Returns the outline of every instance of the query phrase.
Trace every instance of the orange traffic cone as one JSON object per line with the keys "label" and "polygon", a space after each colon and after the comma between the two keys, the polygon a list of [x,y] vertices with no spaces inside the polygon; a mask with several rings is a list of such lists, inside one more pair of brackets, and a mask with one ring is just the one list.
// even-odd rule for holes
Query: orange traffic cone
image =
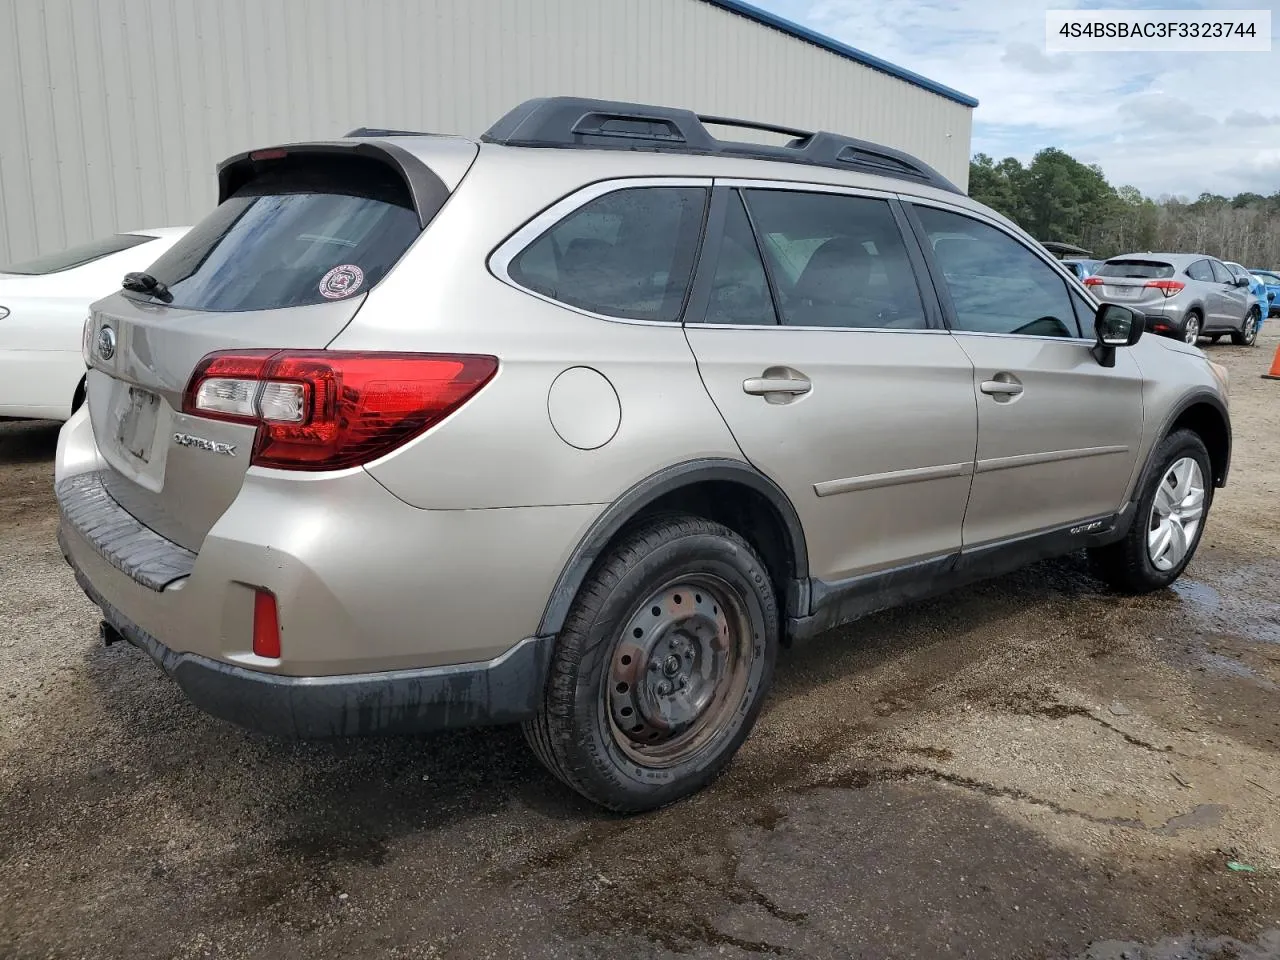
{"label": "orange traffic cone", "polygon": [[1269,372],[1262,375],[1264,379],[1280,380],[1280,347],[1278,347]]}

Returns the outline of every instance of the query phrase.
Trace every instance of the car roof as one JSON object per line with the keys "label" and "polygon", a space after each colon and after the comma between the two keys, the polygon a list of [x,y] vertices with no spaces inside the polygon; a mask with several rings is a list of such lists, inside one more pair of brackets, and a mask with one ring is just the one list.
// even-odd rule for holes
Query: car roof
{"label": "car roof", "polygon": [[183,226],[181,227],[162,227],[124,231],[123,232],[131,235],[148,236],[158,239],[176,238],[180,237],[190,230],[191,226]]}
{"label": "car roof", "polygon": [[1196,254],[1153,252],[1130,253],[1110,258],[1107,262],[1130,260],[1139,260],[1162,261],[1174,266],[1185,266],[1202,259],[1217,259],[1205,254]]}

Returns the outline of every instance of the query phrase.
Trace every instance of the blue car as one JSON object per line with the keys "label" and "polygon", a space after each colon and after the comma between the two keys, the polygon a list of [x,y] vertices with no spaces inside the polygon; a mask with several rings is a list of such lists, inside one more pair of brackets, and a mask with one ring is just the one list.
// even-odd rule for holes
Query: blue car
{"label": "blue car", "polygon": [[1267,315],[1271,317],[1280,316],[1280,273],[1274,271],[1257,268],[1253,268],[1249,272],[1264,285],[1269,301],[1269,307]]}
{"label": "blue car", "polygon": [[1256,299],[1258,305],[1257,326],[1260,328],[1267,317],[1270,303],[1265,285],[1244,267],[1238,263],[1227,261],[1222,262],[1232,274],[1238,278],[1243,278],[1249,281],[1249,294]]}
{"label": "blue car", "polygon": [[1074,272],[1078,278],[1082,281],[1087,277],[1092,275],[1103,261],[1090,259],[1074,258],[1061,260],[1063,265]]}

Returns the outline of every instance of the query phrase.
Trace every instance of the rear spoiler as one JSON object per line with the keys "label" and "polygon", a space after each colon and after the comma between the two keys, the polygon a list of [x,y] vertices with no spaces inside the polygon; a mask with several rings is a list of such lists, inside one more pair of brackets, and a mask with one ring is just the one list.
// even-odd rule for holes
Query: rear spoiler
{"label": "rear spoiler", "polygon": [[290,144],[258,149],[235,155],[217,164],[218,204],[222,203],[256,176],[268,170],[274,161],[303,154],[361,157],[381,163],[398,175],[407,186],[422,230],[432,221],[449,196],[449,190],[429,166],[409,152],[393,144],[346,141],[330,141]]}

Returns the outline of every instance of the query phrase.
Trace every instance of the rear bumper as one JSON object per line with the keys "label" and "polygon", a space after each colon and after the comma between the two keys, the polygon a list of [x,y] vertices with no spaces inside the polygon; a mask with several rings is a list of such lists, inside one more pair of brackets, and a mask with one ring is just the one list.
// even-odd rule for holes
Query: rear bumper
{"label": "rear bumper", "polygon": [[411,733],[452,728],[520,722],[534,715],[545,677],[551,638],[527,638],[494,660],[439,667],[320,677],[281,676],[243,668],[195,654],[174,651],[123,615],[96,590],[72,558],[65,529],[59,529],[58,541],[83,591],[102,611],[105,626],[149,655],[199,709],[250,730],[286,738],[325,738],[378,734]]}
{"label": "rear bumper", "polygon": [[[205,710],[243,726],[278,735],[306,737],[423,730],[518,721],[532,714],[541,692],[547,641],[532,639],[565,559],[601,510],[598,504],[479,510],[423,510],[402,502],[361,469],[299,478],[279,471],[248,471],[238,495],[193,551],[150,530],[114,499],[99,475],[105,470],[83,410],[64,425],[59,440],[55,488],[61,514],[58,541],[80,584],[115,631],[146,652]],[[282,656],[259,657],[252,648],[254,598],[256,590],[269,591],[277,601]]]}
{"label": "rear bumper", "polygon": [[1166,305],[1147,304],[1133,307],[1144,314],[1145,322],[1145,331],[1156,334],[1181,339],[1183,335],[1183,324],[1185,320],[1185,313],[1175,309],[1171,309]]}

